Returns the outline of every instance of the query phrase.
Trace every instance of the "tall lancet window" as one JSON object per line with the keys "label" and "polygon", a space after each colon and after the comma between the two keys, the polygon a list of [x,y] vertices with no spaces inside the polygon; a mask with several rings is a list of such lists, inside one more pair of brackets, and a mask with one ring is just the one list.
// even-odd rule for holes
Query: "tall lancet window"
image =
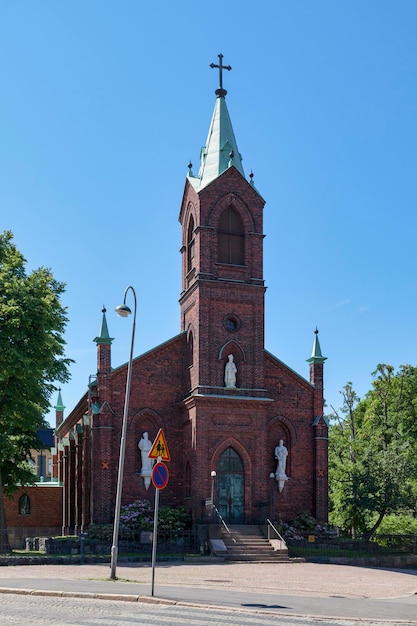
{"label": "tall lancet window", "polygon": [[193,365],[194,355],[194,345],[193,334],[194,333],[190,332],[188,338],[188,365],[191,367]]}
{"label": "tall lancet window", "polygon": [[232,207],[228,207],[223,212],[219,220],[218,237],[218,262],[223,263],[237,265],[244,265],[244,228],[240,216]]}
{"label": "tall lancet window", "polygon": [[193,216],[191,216],[190,219],[187,232],[187,274],[194,266],[194,221]]}

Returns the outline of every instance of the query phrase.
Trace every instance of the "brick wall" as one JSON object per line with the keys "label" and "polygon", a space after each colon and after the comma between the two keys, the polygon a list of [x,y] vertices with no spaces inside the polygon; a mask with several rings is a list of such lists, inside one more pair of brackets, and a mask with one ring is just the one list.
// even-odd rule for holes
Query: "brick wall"
{"label": "brick wall", "polygon": [[[52,483],[47,486],[39,485],[24,488],[19,487],[13,495],[11,499],[4,497],[6,517],[8,526],[23,527],[40,527],[45,523],[46,513],[47,513],[48,526],[61,526],[62,506],[62,487]],[[19,502],[22,495],[28,494],[30,502],[30,513],[26,515],[19,512]]]}
{"label": "brick wall", "polygon": [[[6,519],[9,535],[9,540],[13,548],[20,549],[24,548],[24,538],[27,536],[34,536],[56,534],[61,534],[62,514],[62,487],[57,484],[49,483],[47,486],[39,485],[22,488],[18,488],[11,499],[5,496],[4,501]],[[19,504],[23,495],[29,496],[30,508],[30,513],[26,507],[26,514],[20,511]]]}

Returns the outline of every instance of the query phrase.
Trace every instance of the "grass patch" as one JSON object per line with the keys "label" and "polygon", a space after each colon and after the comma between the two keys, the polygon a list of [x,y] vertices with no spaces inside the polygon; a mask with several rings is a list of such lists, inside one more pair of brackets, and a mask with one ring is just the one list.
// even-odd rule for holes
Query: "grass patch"
{"label": "grass patch", "polygon": [[108,577],[104,577],[100,578],[92,577],[87,578],[84,580],[103,582],[103,581],[107,582],[108,581],[113,582],[117,581],[118,582],[122,582],[136,584],[146,584],[146,581],[140,580],[134,580],[126,578],[124,578],[116,576],[116,579],[114,580]]}
{"label": "grass patch", "polygon": [[40,555],[42,556],[46,554],[44,551],[39,551],[19,550],[14,550],[9,554],[12,556],[27,556]]}

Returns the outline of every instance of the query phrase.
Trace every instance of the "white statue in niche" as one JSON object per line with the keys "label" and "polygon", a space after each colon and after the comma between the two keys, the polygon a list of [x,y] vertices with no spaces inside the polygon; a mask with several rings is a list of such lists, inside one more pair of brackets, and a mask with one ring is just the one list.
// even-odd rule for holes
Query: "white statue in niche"
{"label": "white statue in niche", "polygon": [[275,477],[278,483],[278,487],[280,494],[284,487],[287,480],[289,480],[286,474],[286,465],[288,454],[288,450],[284,444],[283,440],[281,438],[278,444],[275,448],[275,457],[277,460],[277,466],[275,474]]}
{"label": "white statue in niche", "polygon": [[231,353],[228,357],[228,361],[225,367],[225,375],[224,380],[226,388],[236,388],[236,379],[237,367],[234,362],[234,358]]}
{"label": "white statue in niche", "polygon": [[148,432],[144,432],[141,438],[138,443],[138,446],[141,452],[141,476],[150,476],[151,474],[154,460],[148,457],[149,452],[152,446],[152,442],[150,441],[148,436]]}
{"label": "white statue in niche", "polygon": [[278,479],[282,477],[286,479],[286,466],[288,451],[282,439],[280,439],[278,444],[275,448],[275,457],[278,461],[276,471],[276,478]]}

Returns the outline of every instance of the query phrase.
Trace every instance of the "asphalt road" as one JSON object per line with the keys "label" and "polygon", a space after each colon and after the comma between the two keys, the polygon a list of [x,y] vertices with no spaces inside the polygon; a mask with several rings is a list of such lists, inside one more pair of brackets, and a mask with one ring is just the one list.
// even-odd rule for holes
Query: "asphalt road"
{"label": "asphalt road", "polygon": [[[63,598],[21,595],[4,595],[0,598],[1,604],[1,626],[129,626],[136,624],[151,626],[276,626],[279,619],[279,626],[317,626],[318,621],[321,626],[375,626],[382,623],[374,621],[369,623],[362,620],[347,620],[306,617],[291,617],[250,610],[230,610],[214,607],[191,606],[164,603],[156,604],[135,603],[124,601],[85,599],[81,598]],[[384,622],[384,626],[400,626],[403,622]]]}

